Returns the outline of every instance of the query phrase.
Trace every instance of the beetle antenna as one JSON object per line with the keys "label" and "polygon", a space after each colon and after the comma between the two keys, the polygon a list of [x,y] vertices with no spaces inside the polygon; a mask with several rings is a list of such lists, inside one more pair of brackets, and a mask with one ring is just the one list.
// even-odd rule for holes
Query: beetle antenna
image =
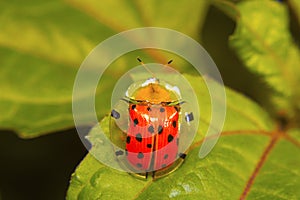
{"label": "beetle antenna", "polygon": [[137,59],[141,64],[153,77],[154,78],[156,78],[155,74],[147,67],[139,57],[137,57]]}

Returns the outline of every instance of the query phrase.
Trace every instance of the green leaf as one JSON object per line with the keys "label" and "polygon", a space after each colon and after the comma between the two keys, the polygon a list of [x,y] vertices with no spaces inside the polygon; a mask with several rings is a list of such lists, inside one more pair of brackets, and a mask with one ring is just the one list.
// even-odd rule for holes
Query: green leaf
{"label": "green leaf", "polygon": [[300,133],[299,129],[293,129],[289,130],[289,136],[287,137],[291,137],[290,140],[296,143],[300,143]]}
{"label": "green leaf", "polygon": [[[100,163],[89,154],[81,163],[73,174],[67,194],[67,200],[80,199],[170,199],[235,199],[248,197],[250,199],[295,199],[299,198],[300,170],[300,130],[295,130],[284,133],[279,131],[265,112],[256,104],[243,96],[227,88],[227,117],[222,133],[217,144],[211,153],[204,159],[198,158],[198,153],[207,129],[207,124],[210,119],[210,104],[206,101],[210,98],[203,79],[185,75],[193,87],[198,97],[202,116],[197,137],[191,147],[184,163],[179,169],[163,178],[154,181],[150,178],[144,182],[128,174],[110,168]],[[108,117],[101,122],[104,133],[108,131]],[[90,134],[96,138],[97,133],[92,130]]]}
{"label": "green leaf", "polygon": [[[299,189],[300,185],[300,161],[299,157],[300,153],[300,142],[293,139],[288,136],[280,140],[275,140],[273,145],[268,149],[266,149],[265,154],[267,157],[265,163],[260,170],[257,176],[249,194],[248,198],[251,199],[259,198],[264,199],[299,199],[300,193]],[[298,138],[300,134],[298,130]]]}
{"label": "green leaf", "polygon": [[[271,109],[274,113],[282,113],[288,116],[293,116],[295,108],[299,106],[299,94],[298,85],[300,82],[300,52],[293,39],[289,30],[289,18],[287,9],[285,5],[275,1],[262,1],[255,0],[251,1],[243,1],[235,5],[221,1],[222,5],[218,4],[228,14],[235,17],[237,21],[237,26],[235,32],[230,38],[230,44],[238,56],[246,67],[253,72],[259,75],[273,91],[270,95],[272,104]],[[261,103],[266,104],[266,99],[263,99]]]}
{"label": "green leaf", "polygon": [[[82,61],[97,44],[115,34],[128,29],[147,26],[160,26],[177,30],[197,39],[198,33],[201,29],[208,5],[206,1],[159,1],[155,0],[145,2],[116,0],[103,2],[97,1],[87,1],[83,2],[78,0],[58,1],[49,2],[30,0],[25,3],[17,1],[0,1],[0,8],[0,67],[0,129],[8,129],[16,131],[21,137],[28,138],[36,137],[46,133],[64,129],[74,127],[71,105],[72,101],[72,89],[76,73]],[[169,54],[149,51],[135,53],[133,57],[127,57],[114,63],[118,65],[119,73],[123,72],[133,66],[137,66],[136,55],[144,56],[146,62],[150,60],[163,63],[170,59]],[[109,96],[107,92],[112,90],[115,79],[111,80],[108,72],[105,88],[100,88],[97,92],[97,105],[102,104],[108,107],[98,110],[98,116],[102,117],[109,109],[109,104],[105,101]]]}

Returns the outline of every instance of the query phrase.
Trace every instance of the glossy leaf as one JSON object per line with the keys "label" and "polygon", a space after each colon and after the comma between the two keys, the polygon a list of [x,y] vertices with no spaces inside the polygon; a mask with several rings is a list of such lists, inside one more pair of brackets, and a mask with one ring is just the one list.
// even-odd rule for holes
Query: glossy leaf
{"label": "glossy leaf", "polygon": [[[134,1],[124,1],[116,0],[103,2],[90,0],[84,2],[76,0],[60,1],[54,1],[48,2],[31,0],[24,3],[17,1],[0,1],[0,22],[1,26],[0,41],[0,129],[8,129],[16,131],[21,137],[28,138],[36,137],[43,134],[69,128],[74,126],[71,106],[72,102],[72,89],[76,73],[81,63],[91,50],[99,43],[111,36],[122,31],[134,28],[148,26],[160,26],[180,31],[198,39],[198,32],[201,28],[207,8],[208,2],[200,1],[150,1],[146,2]],[[136,60],[137,55],[142,56],[146,62],[153,60],[157,62],[165,62],[170,59],[169,54],[150,51],[139,52],[115,62],[120,70],[119,75],[127,69],[138,64]],[[109,71],[104,80],[106,85],[97,91],[97,105],[104,105],[97,111],[100,118],[109,111],[109,93],[103,91],[111,91],[116,79]]]}
{"label": "glossy leaf", "polygon": [[[229,89],[226,90],[227,96],[227,116],[223,131],[215,148],[205,159],[199,159],[198,154],[210,117],[210,108],[206,101],[209,97],[205,84],[202,79],[189,76],[186,76],[194,88],[198,96],[200,105],[206,105],[207,109],[203,110],[198,135],[190,149],[184,163],[179,169],[165,177],[157,180],[149,179],[145,181],[136,178],[126,173],[120,172],[103,165],[89,154],[81,163],[73,175],[67,195],[67,200],[81,199],[158,199],[209,199],[231,199],[246,198],[253,199],[257,198],[268,199],[296,199],[299,195],[298,189],[300,182],[299,176],[300,172],[300,154],[299,131],[295,130],[291,132],[284,133],[277,130],[275,125],[265,112],[256,104],[243,96]],[[101,122],[104,132],[108,132],[108,117]],[[98,133],[93,131],[89,133],[96,139]]]}
{"label": "glossy leaf", "polygon": [[270,94],[271,97],[265,96],[261,103],[265,105],[269,97],[272,104],[270,107],[273,113],[280,113],[290,117],[295,115],[295,110],[299,105],[299,91],[297,86],[300,82],[300,73],[299,69],[300,63],[300,52],[291,35],[289,28],[289,15],[286,6],[282,3],[274,1],[260,1],[254,0],[252,1],[243,1],[235,5],[222,1],[222,5],[219,4],[219,7],[224,8],[225,12],[236,19],[237,25],[235,32],[230,38],[230,44],[245,66],[254,73],[258,74],[273,91]]}

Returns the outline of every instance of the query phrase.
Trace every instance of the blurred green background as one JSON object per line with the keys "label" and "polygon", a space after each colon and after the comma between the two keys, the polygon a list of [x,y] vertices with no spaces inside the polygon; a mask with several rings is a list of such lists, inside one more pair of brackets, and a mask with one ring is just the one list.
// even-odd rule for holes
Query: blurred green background
{"label": "blurred green background", "polygon": [[[71,175],[84,156],[87,152],[80,140],[75,129],[65,127],[58,131],[50,131],[51,134],[41,137],[25,140],[18,137],[15,132],[7,130],[0,131],[0,199],[7,200],[14,199],[64,199]],[[234,53],[228,46],[228,38],[233,33],[236,23],[216,7],[204,4],[201,13],[197,13],[200,20],[195,20],[195,31],[193,37],[199,41],[210,54],[218,66],[226,85],[239,91],[257,101],[264,99],[268,87],[255,75],[249,72],[237,58]],[[102,31],[103,27],[92,29],[97,23],[89,18],[95,14],[91,9],[90,16],[82,17],[83,13],[78,12],[78,8],[71,6],[67,3],[61,12],[48,12],[41,19],[38,11],[46,12],[48,5],[50,10],[57,5],[42,1],[34,1],[26,2],[5,0],[0,3],[0,36],[4,40],[8,38],[4,31],[9,31],[9,27],[16,25],[20,28],[19,35],[11,35],[13,41],[15,36],[22,39],[22,28],[29,26],[30,20],[42,30],[46,30],[57,23],[67,35],[73,36],[77,31],[74,27],[79,27],[78,35],[82,34],[82,38],[91,39],[94,45],[98,44],[105,38],[117,32],[113,31]],[[51,50],[55,55],[48,61],[52,65],[69,64],[77,69],[83,59],[92,48],[90,44],[83,48],[79,47],[76,54],[70,56],[70,59],[63,59],[63,54],[73,48],[61,41],[58,52],[55,52],[55,44]],[[186,10],[175,6],[169,1],[161,6],[159,1],[151,1],[157,5],[159,15],[163,14],[164,10],[175,12],[179,9]],[[291,30],[294,36],[295,40],[299,42],[299,28],[296,17],[291,9]],[[12,50],[26,55],[32,53],[21,48],[12,46],[0,40],[0,48]],[[145,25],[158,25],[162,27],[173,27],[169,24],[176,24],[177,18],[170,18],[160,23],[150,23]],[[32,61],[24,60],[17,66],[11,66],[16,72],[21,68],[26,68]],[[96,4],[108,12],[114,8],[104,3]],[[46,54],[41,49],[41,54],[36,54],[36,58],[44,58]],[[40,43],[39,39],[32,38],[28,43]],[[112,25],[128,28],[133,28],[121,23]],[[190,20],[189,16],[192,11],[185,12],[186,20]],[[189,3],[185,2],[186,7],[193,8],[193,2]],[[51,38],[45,42],[50,48],[52,43]],[[0,59],[5,60],[6,56],[3,52]],[[121,13],[120,16],[109,16],[117,19],[122,18]],[[16,24],[11,20],[16,19]],[[147,6],[145,1],[143,6]],[[21,76],[26,76],[25,72]],[[56,4],[65,4],[61,2]],[[39,117],[43,117],[42,113]]]}

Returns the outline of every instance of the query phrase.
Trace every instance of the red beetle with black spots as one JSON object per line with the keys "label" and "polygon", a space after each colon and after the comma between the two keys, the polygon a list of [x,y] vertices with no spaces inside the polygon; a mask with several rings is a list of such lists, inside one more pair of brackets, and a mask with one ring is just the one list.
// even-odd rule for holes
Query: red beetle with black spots
{"label": "red beetle with black spots", "polygon": [[[121,156],[125,153],[126,159],[124,166],[128,168],[133,173],[146,178],[151,171],[152,173],[152,177],[157,178],[163,176],[175,170],[183,161],[186,155],[185,153],[179,151],[181,117],[183,113],[185,121],[189,123],[194,120],[193,112],[181,113],[181,106],[184,102],[180,98],[176,92],[171,90],[161,83],[159,79],[154,77],[145,81],[140,88],[138,88],[130,98],[124,98],[128,105],[128,118],[126,123],[128,123],[127,129],[124,134],[125,152],[121,151],[122,150],[116,151],[116,156]],[[117,109],[112,109],[111,116],[113,120],[118,120],[123,117]]]}

